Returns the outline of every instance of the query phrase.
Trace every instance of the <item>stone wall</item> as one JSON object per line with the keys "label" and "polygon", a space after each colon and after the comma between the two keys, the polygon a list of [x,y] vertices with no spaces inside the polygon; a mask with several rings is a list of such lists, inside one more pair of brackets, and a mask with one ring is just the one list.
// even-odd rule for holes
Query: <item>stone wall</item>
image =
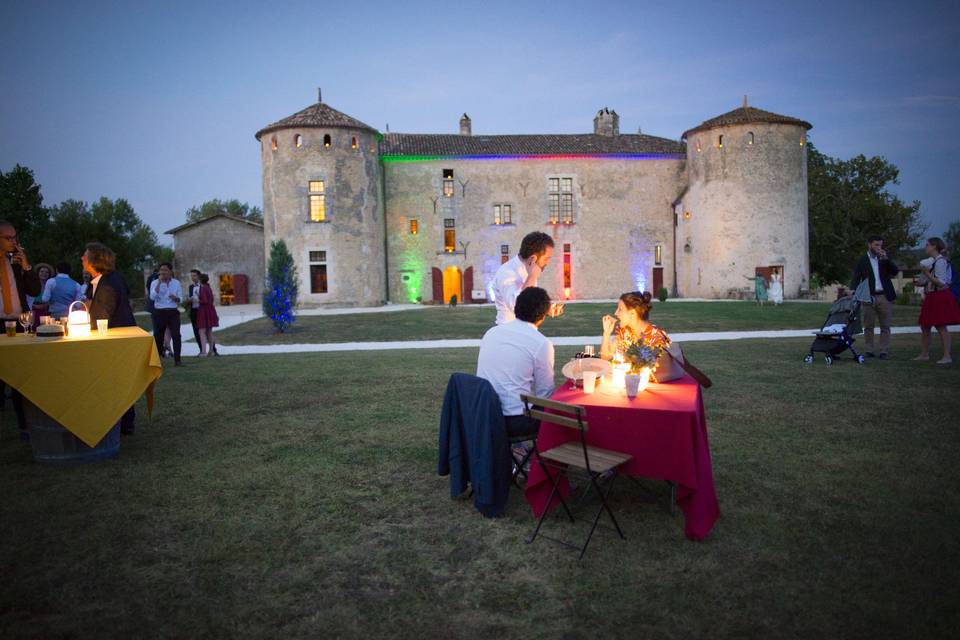
{"label": "stone wall", "polygon": [[[262,135],[261,145],[264,203],[264,222],[263,253],[269,256],[270,242],[275,239],[284,239],[297,265],[299,280],[299,300],[302,305],[370,306],[382,304],[385,298],[384,232],[381,177],[375,134],[369,130],[304,128],[282,130]],[[310,252],[326,252],[328,293],[311,293],[310,270]],[[308,182],[312,180],[323,180],[325,188],[326,222],[310,222]],[[296,148],[295,135],[302,135],[302,147]],[[324,147],[324,135],[332,136],[330,147]],[[351,147],[354,137],[358,142],[356,150]],[[272,149],[274,136],[277,142],[277,150]]]}
{"label": "stone wall", "polygon": [[[809,285],[809,269],[806,146],[801,144],[804,128],[792,125],[753,123],[749,125],[728,126],[690,134],[687,144],[689,187],[678,210],[677,249],[680,296],[723,298],[729,289],[748,286],[756,267],[783,265],[785,297],[795,297]],[[722,148],[718,143],[720,134],[723,138]]]}
{"label": "stone wall", "polygon": [[249,302],[258,304],[262,301],[265,273],[263,246],[263,231],[261,227],[223,217],[217,217],[183,229],[175,234],[175,274],[185,288],[190,282],[189,270],[196,269],[208,274],[217,304],[219,304],[219,275],[225,273],[246,275],[248,279]]}
{"label": "stone wall", "polygon": [[[432,270],[455,266],[463,273],[473,266],[475,290],[486,290],[501,261],[501,245],[508,245],[510,257],[517,254],[523,235],[539,229],[552,235],[556,244],[554,257],[540,281],[555,299],[563,299],[563,244],[571,244],[572,272],[571,295],[572,299],[613,298],[626,291],[651,288],[656,248],[660,244],[664,285],[672,289],[673,204],[685,186],[685,161],[681,159],[463,159],[384,163],[388,241],[390,299],[394,302],[433,301]],[[548,181],[550,177],[573,178],[574,225],[549,224]],[[444,219],[455,220],[456,253],[444,252]],[[494,225],[493,204],[511,204],[512,224]],[[443,172],[446,168],[454,171],[454,196],[443,196]],[[411,234],[410,219],[417,220],[418,233]],[[469,301],[471,291],[463,291]]]}

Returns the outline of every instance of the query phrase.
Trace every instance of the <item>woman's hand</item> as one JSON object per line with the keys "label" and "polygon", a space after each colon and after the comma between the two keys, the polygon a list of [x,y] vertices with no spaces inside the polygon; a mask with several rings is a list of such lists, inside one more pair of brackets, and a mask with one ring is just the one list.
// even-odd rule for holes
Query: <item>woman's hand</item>
{"label": "woman's hand", "polygon": [[609,337],[612,333],[616,325],[616,319],[612,316],[608,315],[604,315],[602,319],[603,331],[604,337]]}

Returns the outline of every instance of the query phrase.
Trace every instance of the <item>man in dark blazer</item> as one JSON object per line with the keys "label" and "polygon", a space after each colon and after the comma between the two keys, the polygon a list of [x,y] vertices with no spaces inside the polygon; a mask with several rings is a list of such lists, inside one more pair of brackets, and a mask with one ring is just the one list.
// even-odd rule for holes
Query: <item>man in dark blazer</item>
{"label": "man in dark blazer", "polygon": [[[899,272],[899,268],[888,257],[883,248],[883,238],[877,234],[868,238],[867,251],[857,262],[851,283],[851,289],[855,291],[863,280],[867,280],[874,303],[863,307],[863,322],[866,357],[878,355],[880,359],[888,359],[889,353],[893,305],[896,295],[892,280]],[[880,335],[877,355],[874,350],[874,328],[879,321]]]}
{"label": "man in dark blazer", "polygon": [[[39,296],[41,292],[41,284],[38,274],[32,269],[24,249],[18,244],[16,230],[12,223],[0,219],[0,322],[18,319],[19,313],[29,311],[26,296]],[[27,438],[27,427],[24,414],[22,395],[15,389],[11,388],[11,398],[22,438]],[[5,383],[0,380],[0,408],[5,404]],[[23,328],[18,322],[17,328],[21,333]]]}
{"label": "man in dark blazer", "polygon": [[[96,328],[96,322],[100,319],[107,319],[109,328],[136,326],[129,298],[129,287],[120,273],[115,270],[115,255],[112,250],[100,243],[94,242],[86,245],[86,249],[82,257],[83,270],[92,276],[91,285],[93,292],[91,296],[90,313],[92,328]],[[129,435],[133,435],[135,427],[135,406],[131,406],[121,419],[121,433]]]}

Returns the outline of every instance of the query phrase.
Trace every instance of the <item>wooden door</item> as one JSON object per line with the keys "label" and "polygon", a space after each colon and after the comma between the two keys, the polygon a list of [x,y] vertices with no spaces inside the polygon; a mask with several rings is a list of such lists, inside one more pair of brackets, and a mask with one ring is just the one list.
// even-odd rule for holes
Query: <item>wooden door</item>
{"label": "wooden door", "polygon": [[656,297],[663,286],[663,267],[653,267],[652,288],[653,286],[651,293]]}
{"label": "wooden door", "polygon": [[233,274],[233,278],[234,304],[249,304],[248,280],[247,276],[243,274]]}
{"label": "wooden door", "polygon": [[432,293],[434,302],[442,304],[444,303],[443,297],[444,293],[443,286],[443,274],[439,268],[434,267],[432,270]]}
{"label": "wooden door", "polygon": [[464,270],[463,281],[463,289],[465,298],[464,302],[474,302],[473,295],[474,271],[472,266]]}

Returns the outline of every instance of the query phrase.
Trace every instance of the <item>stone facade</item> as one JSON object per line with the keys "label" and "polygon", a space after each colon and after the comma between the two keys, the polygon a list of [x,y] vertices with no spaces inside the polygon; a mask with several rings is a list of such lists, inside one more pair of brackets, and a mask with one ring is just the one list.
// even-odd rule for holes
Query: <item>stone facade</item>
{"label": "stone facade", "polygon": [[[620,134],[618,113],[604,108],[595,115],[593,134],[493,136],[473,135],[471,119],[463,113],[457,134],[381,134],[370,127],[320,102],[258,131],[263,173],[265,254],[272,239],[284,238],[298,265],[302,304],[371,305],[392,302],[488,301],[492,276],[505,258],[516,255],[523,235],[541,229],[555,238],[555,256],[540,282],[557,299],[614,298],[625,291],[666,289],[674,296],[726,297],[730,289],[746,287],[758,268],[782,267],[788,298],[809,285],[807,221],[805,122],[744,106],[687,131],[682,142],[639,134]],[[324,207],[320,217],[310,204],[321,181]],[[556,199],[570,206],[557,216]]]}
{"label": "stone facade", "polygon": [[190,281],[189,270],[197,269],[210,276],[210,283],[217,301],[221,299],[220,283],[222,275],[243,275],[247,277],[249,302],[259,304],[262,299],[265,274],[264,254],[261,249],[263,244],[263,226],[257,223],[224,215],[219,215],[175,228],[165,232],[175,236],[175,254],[174,269],[177,277],[186,288]]}

